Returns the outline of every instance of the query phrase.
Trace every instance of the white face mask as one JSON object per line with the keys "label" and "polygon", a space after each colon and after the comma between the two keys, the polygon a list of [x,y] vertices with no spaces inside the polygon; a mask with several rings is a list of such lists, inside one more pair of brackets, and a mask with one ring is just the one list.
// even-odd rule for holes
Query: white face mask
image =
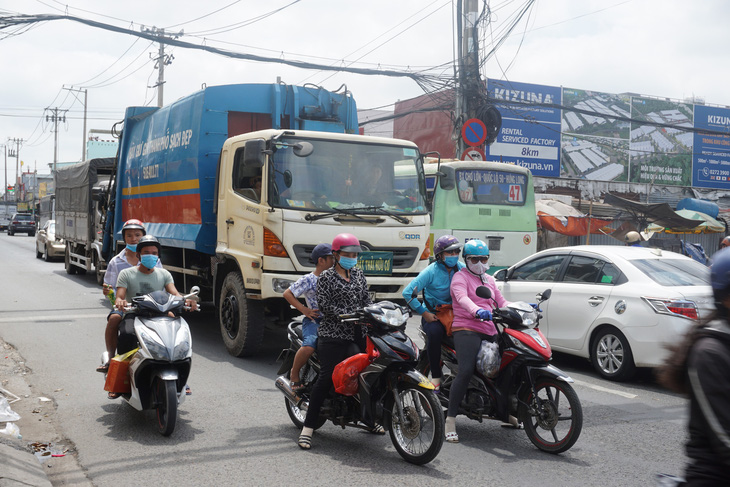
{"label": "white face mask", "polygon": [[483,274],[490,268],[489,263],[483,263],[479,262],[475,264],[476,263],[472,263],[467,260],[467,265],[469,270],[473,273],[479,275]]}

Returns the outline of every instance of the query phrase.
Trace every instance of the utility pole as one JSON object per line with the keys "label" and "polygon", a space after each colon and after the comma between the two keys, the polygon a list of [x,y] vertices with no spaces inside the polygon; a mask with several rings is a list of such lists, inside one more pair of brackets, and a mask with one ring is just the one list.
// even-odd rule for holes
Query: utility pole
{"label": "utility pole", "polygon": [[[86,136],[87,128],[87,99],[88,89],[80,89],[66,88],[62,88],[73,93],[74,92],[84,93],[84,102],[83,100],[84,110],[83,128],[82,139],[82,156],[81,160],[84,161],[86,160],[86,150],[87,140]],[[75,94],[73,95],[78,99]]]}
{"label": "utility pole", "polygon": [[152,54],[149,54],[151,58],[156,60],[155,68],[158,69],[158,78],[157,83],[150,88],[157,88],[158,108],[163,106],[164,70],[165,65],[169,65],[175,57],[171,54],[165,55],[165,39],[170,38],[177,38],[183,35],[183,30],[175,34],[165,34],[165,30],[154,27],[150,29],[142,27],[142,32],[149,33],[160,37],[158,55],[156,58],[152,58]]}
{"label": "utility pole", "polygon": [[[50,115],[46,114],[46,122],[50,121],[54,123],[54,151],[53,168],[54,178],[56,173],[57,160],[58,144],[58,122],[64,122],[64,124],[66,120],[65,113],[69,110],[61,110],[57,108],[46,108],[46,110],[53,113]],[[61,116],[58,112],[62,112]]]}
{"label": "utility pole", "polygon": [[[19,152],[23,139],[14,138],[8,139],[11,145],[10,153],[10,157],[16,157],[16,173],[14,189],[14,199],[17,203],[19,192],[20,187],[19,164]],[[16,144],[16,148],[14,151],[12,148],[12,144]]]}
{"label": "utility pole", "polygon": [[4,178],[5,186],[3,192],[3,201],[7,202],[7,189],[8,185],[7,172],[7,144],[2,144],[2,145],[4,152]]}
{"label": "utility pole", "polygon": [[[456,121],[458,130],[466,120],[473,117],[476,108],[475,103],[481,89],[479,85],[479,51],[478,36],[476,30],[476,25],[478,17],[478,0],[458,0],[457,7],[458,65],[456,103]],[[457,143],[457,158],[467,147],[462,139],[458,136]]]}

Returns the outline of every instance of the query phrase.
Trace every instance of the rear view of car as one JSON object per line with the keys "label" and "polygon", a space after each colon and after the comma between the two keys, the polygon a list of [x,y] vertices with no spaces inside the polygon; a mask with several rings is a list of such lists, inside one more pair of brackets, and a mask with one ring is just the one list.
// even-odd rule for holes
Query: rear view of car
{"label": "rear view of car", "polygon": [[32,214],[15,213],[12,217],[8,227],[8,235],[11,236],[17,233],[26,233],[30,236],[34,236],[36,232],[36,227],[34,218]]}
{"label": "rear view of car", "polygon": [[49,220],[44,224],[43,228],[39,230],[36,236],[36,258],[42,258],[47,261],[57,258],[62,258],[65,254],[65,245],[64,240],[56,237],[55,232],[55,220]]}

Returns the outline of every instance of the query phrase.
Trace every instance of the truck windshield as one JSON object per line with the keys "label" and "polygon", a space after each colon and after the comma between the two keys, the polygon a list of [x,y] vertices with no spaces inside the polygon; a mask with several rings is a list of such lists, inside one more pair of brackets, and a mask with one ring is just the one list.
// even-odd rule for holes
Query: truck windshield
{"label": "truck windshield", "polygon": [[293,145],[302,140],[282,138],[274,151],[269,176],[269,202],[275,206],[289,209],[331,211],[345,210],[349,212],[382,214],[383,210],[400,213],[425,213],[425,183],[422,169],[416,148],[327,140],[307,139],[315,148],[306,158],[295,155]]}

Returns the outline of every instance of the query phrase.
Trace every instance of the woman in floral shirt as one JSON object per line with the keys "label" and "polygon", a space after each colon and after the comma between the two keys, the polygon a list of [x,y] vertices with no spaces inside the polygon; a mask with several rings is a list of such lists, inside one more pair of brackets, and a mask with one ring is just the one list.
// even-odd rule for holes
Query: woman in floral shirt
{"label": "woman in floral shirt", "polygon": [[303,449],[311,449],[311,438],[319,417],[321,407],[333,385],[332,376],[335,366],[343,360],[365,349],[365,331],[358,325],[340,321],[339,315],[352,313],[372,303],[368,292],[366,280],[362,270],[356,267],[358,254],[361,250],[360,244],[357,238],[350,234],[340,234],[335,237],[332,243],[332,251],[335,258],[335,266],[321,273],[317,283],[316,296],[322,319],[319,327],[317,349],[320,366],[319,377],[312,390],[304,426],[297,444]]}

